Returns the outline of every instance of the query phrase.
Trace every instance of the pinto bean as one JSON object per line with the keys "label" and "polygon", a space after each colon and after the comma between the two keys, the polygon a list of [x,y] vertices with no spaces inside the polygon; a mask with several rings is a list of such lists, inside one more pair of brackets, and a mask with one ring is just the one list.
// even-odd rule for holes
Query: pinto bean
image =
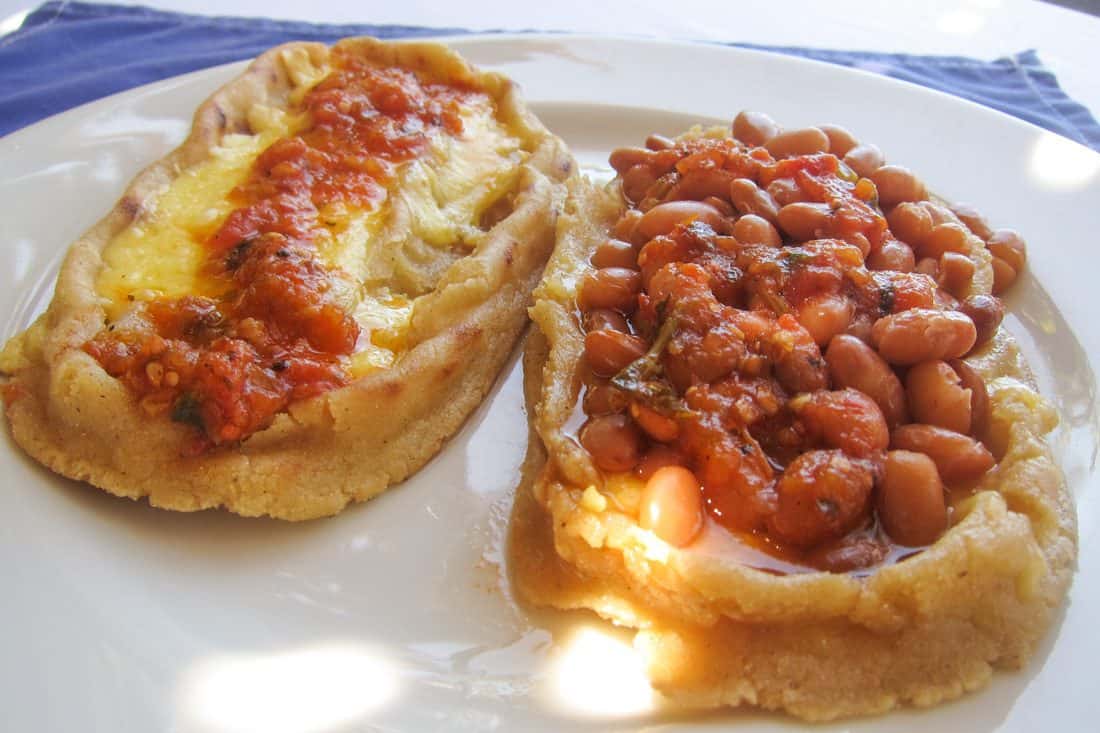
{"label": "pinto bean", "polygon": [[777,221],[779,206],[773,197],[766,191],[757,186],[752,180],[745,178],[738,178],[731,181],[727,195],[739,214],[746,215],[755,215],[763,218],[773,224]]}
{"label": "pinto bean", "polygon": [[963,203],[951,205],[951,209],[969,230],[984,241],[988,240],[991,236],[993,232],[984,218],[973,206]]}
{"label": "pinto bean", "polygon": [[918,363],[910,368],[906,376],[906,392],[910,409],[916,422],[939,426],[959,433],[968,434],[971,429],[971,392],[962,386],[958,374],[946,362],[937,360]]}
{"label": "pinto bean", "polygon": [[585,337],[585,358],[592,371],[600,376],[609,377],[613,376],[631,363],[645,354],[647,346],[643,339],[620,331],[609,329],[589,331]]}
{"label": "pinto bean", "polygon": [[887,240],[878,249],[871,252],[866,261],[867,267],[872,270],[883,271],[891,270],[901,272],[911,272],[915,266],[915,256],[911,247],[903,241],[893,240]]}
{"label": "pinto bean", "polygon": [[763,145],[780,133],[780,127],[766,114],[744,110],[735,117],[732,124],[732,131],[735,138],[745,144],[754,147]]}
{"label": "pinto bean", "polygon": [[811,435],[818,437],[830,447],[842,450],[849,455],[857,457],[867,457],[887,448],[890,438],[889,430],[882,412],[875,402],[867,395],[855,389],[844,389],[835,391],[822,390],[808,394],[800,395],[791,400],[790,406]]}
{"label": "pinto bean", "polygon": [[939,259],[939,276],[938,281],[941,287],[956,298],[964,298],[969,292],[976,270],[974,263],[968,256],[954,252],[945,252]]}
{"label": "pinto bean", "polygon": [[657,151],[669,149],[675,147],[675,140],[659,134],[653,133],[646,138],[645,145],[646,149]]}
{"label": "pinto bean", "polygon": [[828,204],[801,202],[784,205],[778,212],[778,226],[789,236],[798,241],[805,241],[818,238],[824,235],[828,228],[832,213],[831,209]]}
{"label": "pinto bean", "polygon": [[849,299],[840,295],[824,294],[809,297],[799,306],[797,318],[818,345],[824,347],[833,337],[846,331],[853,315],[853,307]]}
{"label": "pinto bean", "polygon": [[999,295],[1005,292],[1014,283],[1017,278],[1018,272],[1007,262],[1004,259],[994,256],[991,263],[993,271],[993,282],[992,291],[994,295]]}
{"label": "pinto bean", "polygon": [[784,131],[767,141],[763,146],[776,158],[781,158],[829,152],[829,138],[823,131],[815,127],[807,127]]}
{"label": "pinto bean", "polygon": [[623,196],[631,202],[636,203],[644,199],[647,193],[656,182],[659,177],[649,165],[640,164],[630,167],[622,176],[621,187]]}
{"label": "pinto bean", "polygon": [[966,254],[969,250],[969,244],[967,232],[961,225],[952,222],[935,225],[919,246],[914,248],[919,257],[930,257],[938,260],[944,253],[951,252]]}
{"label": "pinto bean", "polygon": [[710,197],[716,197],[725,198],[729,196],[730,185],[734,178],[733,174],[726,170],[705,168],[690,171],[682,176],[665,196],[665,200],[675,200],[679,199],[700,200]]}
{"label": "pinto bean", "polygon": [[699,481],[691,471],[681,466],[666,466],[656,470],[648,480],[642,492],[639,525],[654,532],[657,536],[674,546],[682,547],[691,543],[702,529],[704,519],[703,502]]}
{"label": "pinto bean", "polygon": [[715,196],[707,196],[700,200],[705,204],[711,206],[721,213],[725,217],[732,218],[736,216],[736,212],[732,205],[726,199]]}
{"label": "pinto bean", "polygon": [[840,158],[858,145],[856,138],[846,129],[836,125],[826,124],[817,126],[827,136],[829,143],[828,152]]}
{"label": "pinto bean", "polygon": [[643,244],[648,240],[635,241],[635,231],[639,222],[643,216],[642,212],[635,209],[627,209],[620,217],[612,228],[611,232],[611,236],[618,239],[636,244]]}
{"label": "pinto bean", "polygon": [[1026,243],[1017,231],[1009,229],[1001,229],[992,233],[987,243],[987,247],[994,256],[1003,260],[1014,270],[1018,273],[1024,269],[1026,262]]}
{"label": "pinto bean", "polygon": [[595,416],[621,412],[627,408],[629,400],[626,394],[611,384],[592,385],[586,390],[583,400],[583,409],[586,415]]}
{"label": "pinto bean", "polygon": [[962,387],[970,392],[971,423],[969,432],[972,436],[980,438],[985,435],[989,425],[990,415],[990,402],[987,388],[983,379],[969,364],[962,360],[952,360],[949,364],[958,376]]}
{"label": "pinto bean", "polygon": [[598,308],[587,312],[584,317],[584,324],[586,332],[608,329],[628,333],[630,332],[630,327],[626,318],[620,313],[614,310],[603,308]]}
{"label": "pinto bean", "polygon": [[733,227],[732,233],[737,241],[746,244],[762,244],[773,247],[778,247],[782,244],[782,240],[777,230],[766,218],[750,214],[739,217]]}
{"label": "pinto bean", "polygon": [[940,476],[946,484],[975,480],[995,465],[994,457],[982,444],[973,438],[944,428],[925,424],[912,423],[895,429],[891,436],[891,446],[896,449],[912,451],[925,454],[935,463]]}
{"label": "pinto bean", "polygon": [[868,462],[852,459],[840,450],[813,450],[801,454],[788,465],[776,485],[778,510],[769,518],[768,525],[773,535],[792,546],[808,548],[846,535],[866,514],[874,480],[873,472]]}
{"label": "pinto bean", "polygon": [[642,283],[640,273],[635,270],[617,267],[607,267],[588,274],[582,282],[579,294],[580,305],[585,310],[604,308],[618,310],[624,313],[631,313],[637,306],[637,296],[641,290]]}
{"label": "pinto bean", "polygon": [[582,426],[579,436],[581,444],[589,453],[598,467],[604,471],[621,472],[632,470],[638,462],[644,449],[644,437],[628,416],[621,414],[610,414],[591,418]]}
{"label": "pinto bean", "polygon": [[914,267],[914,272],[925,275],[933,279],[938,279],[940,273],[938,260],[930,257],[924,257],[917,261]]}
{"label": "pinto bean", "polygon": [[612,168],[621,175],[630,169],[638,165],[650,166],[655,160],[654,151],[645,148],[633,147],[623,147],[613,150],[609,157],[609,162]]}
{"label": "pinto bean", "polygon": [[793,178],[777,178],[767,185],[766,190],[779,207],[802,201],[804,197],[802,190]]}
{"label": "pinto bean", "polygon": [[996,296],[981,294],[966,297],[960,305],[960,311],[972,319],[976,328],[976,336],[975,347],[983,345],[993,338],[1005,315],[1003,303]]}
{"label": "pinto bean", "polygon": [[921,246],[930,234],[934,225],[931,216],[925,208],[917,203],[903,202],[892,208],[886,215],[887,221],[891,231],[895,236],[915,249]]}
{"label": "pinto bean", "polygon": [[871,348],[855,336],[844,334],[833,337],[824,355],[834,386],[841,388],[852,388],[869,396],[879,407],[887,424],[891,429],[909,421],[905,391],[900,380],[884,359]]}
{"label": "pinto bean", "polygon": [[948,520],[943,485],[934,462],[926,455],[910,451],[898,450],[887,453],[882,479],[878,483],[877,506],[878,516],[887,534],[898,544],[913,547],[929,545],[939,538],[947,528]]}
{"label": "pinto bean", "polygon": [[679,451],[671,447],[658,443],[651,446],[634,469],[635,475],[644,480],[648,480],[658,469],[667,466],[683,466],[686,462],[686,458]]}
{"label": "pinto bean", "polygon": [[843,157],[843,162],[862,178],[870,178],[872,173],[884,165],[885,158],[881,150],[876,145],[869,143],[861,143],[846,153]]}
{"label": "pinto bean", "polygon": [[672,201],[656,205],[644,214],[637,224],[637,233],[647,241],[659,235],[668,234],[679,224],[697,220],[709,225],[717,231],[724,227],[725,221],[720,212],[708,205],[694,201]]}
{"label": "pinto bean", "polygon": [[907,365],[929,360],[958,358],[968,353],[976,340],[976,329],[971,319],[962,313],[922,308],[915,308],[886,316],[878,320],[872,328],[872,341],[884,359],[893,364]]}
{"label": "pinto bean", "polygon": [[591,264],[597,268],[618,268],[637,269],[637,248],[629,242],[614,238],[610,238],[597,248],[590,259]]}
{"label": "pinto bean", "polygon": [[908,168],[896,165],[886,165],[879,168],[868,176],[877,187],[880,205],[885,209],[903,202],[919,201],[927,197],[925,186]]}

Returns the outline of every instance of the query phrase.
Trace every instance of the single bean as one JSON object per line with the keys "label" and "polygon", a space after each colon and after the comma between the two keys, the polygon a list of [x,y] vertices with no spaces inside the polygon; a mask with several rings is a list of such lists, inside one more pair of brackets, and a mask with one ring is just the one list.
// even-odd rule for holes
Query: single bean
{"label": "single bean", "polygon": [[878,320],[872,328],[872,342],[886,361],[893,364],[907,365],[929,360],[958,358],[969,352],[976,340],[976,329],[970,318],[959,312],[919,308],[915,308],[886,316]]}
{"label": "single bean", "polygon": [[802,201],[804,196],[800,187],[793,178],[777,178],[767,185],[766,190],[779,207]]}
{"label": "single bean", "polygon": [[843,162],[862,178],[871,178],[872,173],[884,165],[885,158],[881,150],[876,145],[869,143],[861,143],[846,153],[843,158]]}
{"label": "single bean", "polygon": [[891,231],[896,237],[915,249],[921,246],[931,233],[933,226],[932,217],[925,208],[916,203],[908,202],[903,202],[894,207],[887,213],[886,217]]}
{"label": "single bean", "polygon": [[599,376],[608,377],[613,376],[646,353],[647,347],[646,342],[641,338],[614,329],[602,329],[588,332],[585,337],[585,358],[591,370]]}
{"label": "single bean", "polygon": [[598,308],[608,308],[627,313],[633,312],[637,306],[637,297],[641,289],[642,283],[640,273],[634,270],[618,267],[608,267],[599,269],[587,275],[582,282],[580,289],[580,304],[583,310],[590,310]]}
{"label": "single bean", "polygon": [[701,199],[701,202],[714,208],[718,211],[725,217],[732,218],[736,216],[736,212],[730,202],[724,198],[720,198],[716,196],[708,196]]}
{"label": "single bean", "polygon": [[895,165],[887,165],[879,168],[866,177],[870,178],[875,185],[878,191],[880,205],[885,209],[907,201],[918,201],[926,198],[926,190],[923,183],[906,167]]}
{"label": "single bean", "polygon": [[621,186],[623,196],[632,203],[637,203],[645,198],[648,192],[657,181],[658,177],[649,165],[640,164],[631,167],[622,175]]}
{"label": "single bean", "polygon": [[658,443],[651,446],[634,469],[635,475],[643,480],[647,480],[659,469],[666,466],[683,466],[686,462],[685,457],[674,448]]}
{"label": "single bean", "polygon": [[847,153],[858,145],[856,138],[846,129],[836,125],[827,124],[817,126],[827,136],[829,143],[828,152],[842,159]]}
{"label": "single bean", "polygon": [[801,202],[784,205],[778,212],[778,225],[788,236],[800,242],[819,238],[826,235],[833,211],[828,204]]}
{"label": "single bean", "polygon": [[654,440],[667,443],[676,440],[680,433],[679,424],[675,418],[664,415],[652,409],[635,402],[630,405],[630,412],[636,423]]}
{"label": "single bean", "polygon": [[933,201],[926,200],[918,203],[930,216],[934,227],[935,226],[946,223],[954,223],[954,220],[949,209]]}
{"label": "single bean", "polygon": [[669,149],[675,147],[675,140],[659,134],[653,133],[646,138],[645,145],[647,149],[657,151]]}
{"label": "single bean", "polygon": [[992,289],[993,295],[999,295],[1005,292],[1016,281],[1018,273],[1008,262],[1001,258],[994,256],[991,263],[992,266],[994,279]]}
{"label": "single bean", "polygon": [[752,147],[763,145],[780,133],[780,127],[766,114],[744,110],[735,117],[732,124],[732,131],[735,138],[745,144]]}
{"label": "single bean", "polygon": [[939,268],[939,262],[935,258],[929,257],[925,257],[918,260],[914,267],[914,272],[925,275],[935,280],[938,279],[940,273]]}
{"label": "single bean", "polygon": [[850,456],[867,457],[887,448],[891,436],[882,411],[866,393],[853,389],[847,388],[834,391],[822,390],[797,396],[791,400],[790,406],[811,435],[818,437],[829,447],[841,450]]}
{"label": "single bean", "polygon": [[992,236],[993,232],[984,218],[973,206],[963,203],[958,204],[953,204],[951,208],[955,214],[971,232],[984,241],[988,240]]}
{"label": "single bean", "polygon": [[948,520],[943,485],[935,464],[928,456],[915,452],[900,450],[887,453],[883,474],[878,486],[877,505],[878,516],[887,534],[898,544],[911,547],[927,546],[937,540],[947,528]]}
{"label": "single bean", "polygon": [[983,379],[969,364],[962,360],[952,360],[949,364],[958,376],[962,387],[970,391],[971,395],[971,424],[969,434],[980,439],[984,436],[989,426],[990,414],[990,402],[987,388]]}
{"label": "single bean", "polygon": [[960,311],[972,319],[976,328],[976,336],[975,347],[983,345],[993,337],[1001,323],[1005,314],[1004,306],[1000,299],[992,295],[978,294],[966,298],[960,305]]}
{"label": "single bean", "polygon": [[1017,231],[1009,229],[1001,229],[992,233],[987,243],[987,247],[994,256],[1003,260],[1018,273],[1022,271],[1026,262],[1026,243]]}
{"label": "single bean", "polygon": [[630,327],[626,318],[617,311],[605,308],[596,308],[584,314],[584,324],[586,332],[602,330],[613,330],[625,333],[630,333]]}
{"label": "single bean", "polygon": [[850,323],[853,313],[852,304],[848,298],[840,295],[824,294],[809,297],[799,306],[797,318],[818,345],[824,347],[835,335],[844,333]]}
{"label": "single bean", "polygon": [[974,263],[968,256],[954,252],[945,252],[939,259],[939,275],[938,282],[942,288],[956,298],[965,298],[970,289],[976,269]]}
{"label": "single bean", "polygon": [[637,226],[643,215],[642,212],[635,209],[627,209],[620,217],[612,228],[611,233],[612,237],[637,244],[644,244],[646,240],[639,242],[635,241],[635,233]]}
{"label": "single bean", "polygon": [[705,198],[710,197],[725,198],[729,196],[730,185],[734,178],[733,174],[726,170],[710,168],[702,168],[690,171],[681,177],[664,196],[665,201],[686,199],[700,201]]}
{"label": "single bean", "polygon": [[669,233],[679,224],[697,220],[709,225],[717,231],[725,226],[725,220],[719,211],[703,203],[694,201],[672,201],[656,205],[643,215],[637,226],[638,235],[648,240],[660,235]]}
{"label": "single bean", "polygon": [[938,287],[933,294],[933,307],[940,310],[947,311],[952,311],[959,310],[960,301],[941,287]]}
{"label": "single bean", "polygon": [[768,520],[769,530],[780,540],[796,547],[808,548],[844,536],[866,516],[874,481],[873,473],[868,461],[853,460],[839,450],[811,450],[801,454],[788,465],[776,484],[777,510]]}
{"label": "single bean", "polygon": [[635,166],[640,165],[648,166],[655,162],[654,152],[645,148],[633,147],[623,147],[613,150],[609,157],[609,162],[612,168],[621,175]]}
{"label": "single bean", "polygon": [[657,469],[647,482],[642,492],[639,525],[654,532],[657,536],[674,546],[681,547],[690,544],[701,531],[704,519],[702,495],[699,482],[691,471],[681,466],[667,466]]}
{"label": "single bean", "polygon": [[849,335],[866,344],[870,344],[871,340],[871,331],[876,318],[866,313],[857,313],[853,318],[845,334]]}
{"label": "single bean", "polygon": [[731,181],[727,195],[739,214],[746,215],[752,214],[761,217],[774,224],[777,220],[779,206],[771,194],[757,186],[752,180],[745,178],[738,178]]}
{"label": "single bean", "polygon": [[906,392],[909,406],[915,422],[938,426],[963,434],[970,434],[972,417],[971,392],[962,386],[958,375],[945,361],[936,360],[919,363],[910,368],[906,376]]}
{"label": "single bean", "polygon": [[905,391],[898,377],[883,358],[858,338],[852,335],[836,335],[829,344],[825,354],[825,358],[833,384],[837,387],[855,389],[869,396],[879,407],[890,429],[909,421]]}
{"label": "single bean", "polygon": [[611,237],[597,248],[590,259],[590,263],[597,268],[608,268],[613,267],[618,268],[637,269],[637,249],[632,243]]}
{"label": "single bean", "polygon": [[582,406],[585,413],[590,416],[596,416],[622,412],[627,409],[629,399],[625,393],[610,384],[600,384],[588,387],[585,393]]}
{"label": "single bean", "polygon": [[947,484],[975,480],[995,465],[994,457],[983,445],[971,437],[939,427],[924,424],[910,423],[894,430],[891,437],[892,448],[922,453],[932,459],[942,480]]}
{"label": "single bean", "polygon": [[823,131],[815,127],[807,127],[784,131],[767,141],[763,146],[776,158],[781,158],[829,152],[829,138]]}
{"label": "single bean", "polygon": [[737,241],[744,244],[762,244],[778,248],[782,242],[780,235],[774,226],[765,218],[751,214],[746,214],[737,219],[733,227],[732,234]]}
{"label": "single bean", "polygon": [[878,249],[871,252],[866,261],[867,267],[872,270],[881,271],[891,270],[901,272],[912,272],[915,266],[915,256],[911,247],[903,241],[893,240],[887,240]]}
{"label": "single bean", "polygon": [[969,252],[970,246],[967,232],[961,225],[954,223],[944,223],[942,224],[934,225],[929,234],[919,246],[915,247],[915,251],[919,257],[930,257],[938,260],[944,253],[949,252],[965,254]]}
{"label": "single bean", "polygon": [[582,426],[579,436],[581,444],[589,453],[598,467],[603,470],[613,472],[622,472],[632,470],[638,462],[644,449],[645,441],[641,433],[628,416],[621,414],[610,414],[591,418]]}

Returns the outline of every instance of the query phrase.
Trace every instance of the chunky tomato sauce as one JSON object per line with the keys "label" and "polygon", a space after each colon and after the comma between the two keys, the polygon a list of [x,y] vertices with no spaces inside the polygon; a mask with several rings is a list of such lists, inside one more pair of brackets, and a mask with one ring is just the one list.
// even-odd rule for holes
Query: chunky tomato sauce
{"label": "chunky tomato sauce", "polygon": [[352,353],[359,338],[359,325],[332,296],[332,274],[317,256],[314,243],[325,224],[324,210],[333,204],[368,211],[384,203],[398,165],[427,151],[432,134],[462,134],[461,109],[481,93],[459,86],[428,82],[403,69],[376,68],[356,58],[335,55],[333,71],[303,98],[308,123],[302,132],[276,141],[257,158],[247,179],[230,193],[236,208],[204,242],[209,253],[204,275],[224,281],[228,295],[219,299],[192,297],[157,300],[138,306],[133,314],[101,332],[83,347],[113,376],[123,380],[150,414],[168,412],[172,419],[196,427],[196,439],[188,452],[198,453],[217,445],[237,442],[265,427],[292,402],[341,386],[349,382],[342,358]]}
{"label": "chunky tomato sauce", "polygon": [[[925,476],[918,456],[915,470],[908,453],[942,437],[935,425],[914,424],[905,406],[929,402],[904,384],[913,362],[941,365],[949,397],[956,370],[968,380],[964,423],[959,434],[972,465],[964,473],[930,477],[932,504],[944,485],[975,479],[992,465],[992,457],[978,441],[985,388],[965,366],[947,367],[975,346],[975,328],[963,302],[969,285],[950,282],[931,266],[937,243],[901,243],[891,230],[875,185],[826,152],[775,159],[763,147],[749,147],[729,138],[689,140],[616,154],[629,207],[592,259],[597,268],[581,285],[578,302],[584,314],[587,380],[581,441],[605,473],[631,471],[648,480],[662,465],[689,467],[698,484],[703,512],[753,545],[795,563],[837,571],[863,568],[906,553],[898,547],[929,542],[946,528],[945,506],[921,507],[907,490]],[[956,226],[951,214],[924,201],[931,213]],[[922,526],[906,518],[912,506],[923,512]],[[645,516],[660,517],[663,507],[643,507]],[[891,539],[880,525],[884,517],[895,537]],[[913,249],[925,268],[915,272]]]}

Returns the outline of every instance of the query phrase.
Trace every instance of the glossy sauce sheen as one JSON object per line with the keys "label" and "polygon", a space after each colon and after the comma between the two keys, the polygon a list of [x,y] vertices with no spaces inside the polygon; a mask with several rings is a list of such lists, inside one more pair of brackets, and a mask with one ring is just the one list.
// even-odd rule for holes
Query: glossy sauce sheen
{"label": "glossy sauce sheen", "polygon": [[92,339],[84,347],[110,374],[126,383],[150,414],[168,411],[173,420],[195,426],[197,435],[187,452],[199,453],[216,445],[237,442],[265,427],[291,403],[345,385],[350,379],[346,364],[361,338],[359,323],[334,296],[334,275],[315,250],[325,226],[325,212],[335,206],[370,211],[384,203],[398,165],[426,153],[433,135],[459,136],[463,130],[462,108],[473,101],[485,105],[485,94],[452,85],[427,82],[402,69],[376,68],[352,57],[333,55],[333,70],[306,94],[294,114],[304,114],[306,122],[300,132],[278,138],[256,158],[245,180],[230,191],[231,212],[203,240],[202,276],[213,294],[154,298]]}
{"label": "glossy sauce sheen", "polygon": [[[856,335],[890,379],[905,375],[906,361],[882,362],[872,330],[900,334],[908,321],[891,320],[898,313],[915,322],[939,320],[960,337],[961,353],[927,358],[959,358],[974,344],[968,317],[954,311],[939,282],[927,274],[868,266],[868,258],[885,249],[909,248],[892,233],[875,184],[826,152],[775,158],[763,147],[750,147],[731,138],[682,138],[672,149],[618,151],[611,162],[635,173],[622,179],[624,195],[643,216],[628,213],[613,231],[634,244],[641,289],[627,307],[613,302],[628,279],[614,268],[599,269],[581,285],[577,303],[584,312],[613,307],[629,318],[626,333],[644,343],[645,355],[625,363],[605,338],[591,337],[595,328],[616,328],[614,318],[586,319],[587,391],[600,390],[601,399],[585,401],[590,425],[603,428],[578,434],[597,462],[614,450],[612,431],[644,435],[636,470],[643,479],[655,460],[685,465],[698,478],[709,519],[699,546],[715,547],[720,527],[738,537],[755,558],[747,563],[773,573],[801,572],[813,568],[852,573],[899,560],[919,550],[890,540],[876,515],[874,500],[891,440],[890,425],[875,399],[838,381],[824,360],[826,347],[837,334]],[[779,234],[739,242],[736,232],[759,233],[770,219]],[[592,257],[594,266],[614,248],[616,266],[625,264],[616,240]],[[905,395],[899,383],[891,391],[870,389],[877,397]],[[616,429],[619,414],[632,415],[635,424]],[[751,226],[736,229],[737,216],[754,216]],[[890,413],[891,425],[906,415],[904,404]]]}

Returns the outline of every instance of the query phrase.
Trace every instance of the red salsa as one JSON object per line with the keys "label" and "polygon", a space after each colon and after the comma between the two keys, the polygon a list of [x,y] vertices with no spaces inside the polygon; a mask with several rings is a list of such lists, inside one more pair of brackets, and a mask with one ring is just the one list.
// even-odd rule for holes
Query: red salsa
{"label": "red salsa", "polygon": [[481,93],[459,85],[430,82],[402,69],[378,68],[350,55],[333,53],[333,71],[305,95],[301,105],[308,123],[300,133],[277,140],[257,157],[246,180],[230,193],[235,208],[214,232],[203,238],[208,255],[203,274],[225,283],[225,297],[162,298],[139,304],[124,320],[106,327],[83,347],[108,373],[124,382],[151,414],[167,412],[173,420],[195,426],[195,440],[184,452],[198,454],[215,446],[235,443],[264,428],[291,403],[349,383],[344,362],[359,342],[360,326],[333,297],[333,272],[318,257],[315,242],[325,225],[323,210],[334,203],[369,212],[384,203],[398,165],[426,152],[433,134],[462,134],[461,109]]}
{"label": "red salsa", "polygon": [[[981,441],[987,403],[984,384],[960,359],[989,338],[1001,317],[979,335],[974,323],[1001,307],[991,296],[969,296],[976,265],[952,238],[962,223],[949,209],[920,197],[881,207],[877,185],[825,149],[780,158],[731,138],[670,141],[654,137],[646,149],[623,149],[612,155],[629,205],[591,260],[596,269],[582,282],[578,297],[585,328],[586,387],[583,404],[587,419],[578,436],[599,468],[609,474],[631,471],[648,480],[665,465],[688,467],[698,487],[699,510],[752,545],[799,565],[838,571],[865,568],[905,554],[904,547],[930,544],[948,526],[946,490],[975,481],[994,463]],[[952,440],[969,456],[968,470],[958,473],[935,464],[936,443]],[[925,404],[959,395],[966,403],[949,416],[923,409]],[[685,496],[684,491],[648,487],[643,497]],[[659,481],[691,482],[681,474],[664,474]],[[642,507],[643,516],[661,516],[660,507]],[[902,241],[890,227],[895,222],[911,241]]]}

